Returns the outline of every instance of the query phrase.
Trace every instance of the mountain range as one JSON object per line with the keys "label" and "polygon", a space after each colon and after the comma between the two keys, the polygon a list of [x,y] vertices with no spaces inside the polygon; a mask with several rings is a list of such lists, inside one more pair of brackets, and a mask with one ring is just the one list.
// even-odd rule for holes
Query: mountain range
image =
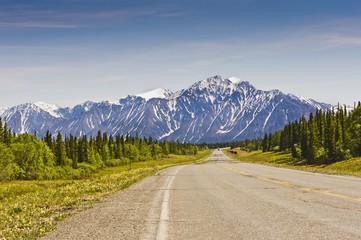
{"label": "mountain range", "polygon": [[191,142],[195,143],[210,142],[226,142],[263,137],[265,133],[274,132],[282,128],[289,122],[297,120],[302,116],[308,116],[310,112],[314,112],[318,109],[331,109],[331,105],[300,97],[290,94],[285,94],[278,90],[264,91],[257,89],[248,82],[233,77],[225,79],[220,76],[215,76],[195,83],[190,87],[174,93],[167,89],[157,89],[147,93],[127,97],[115,102],[104,101],[97,103],[88,101],[71,108],[67,107],[63,108],[56,105],[42,102],[24,104],[0,110],[0,115],[15,133],[35,133],[39,136],[44,136],[48,129],[53,135],[60,131],[63,135],[72,134],[76,136],[89,135],[96,135],[99,130],[112,135],[125,134],[144,136],[150,136],[159,140],[177,140],[181,142]]}

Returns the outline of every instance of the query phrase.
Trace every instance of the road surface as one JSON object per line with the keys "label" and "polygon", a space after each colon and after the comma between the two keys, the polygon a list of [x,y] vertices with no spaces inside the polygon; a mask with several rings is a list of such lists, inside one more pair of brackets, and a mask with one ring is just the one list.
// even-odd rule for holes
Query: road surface
{"label": "road surface", "polygon": [[125,190],[114,195],[105,201],[59,224],[58,229],[43,239],[208,239],[361,239],[361,178],[317,174],[253,164],[233,162],[220,151],[215,150],[206,164],[178,166],[163,170],[153,176],[149,177]]}

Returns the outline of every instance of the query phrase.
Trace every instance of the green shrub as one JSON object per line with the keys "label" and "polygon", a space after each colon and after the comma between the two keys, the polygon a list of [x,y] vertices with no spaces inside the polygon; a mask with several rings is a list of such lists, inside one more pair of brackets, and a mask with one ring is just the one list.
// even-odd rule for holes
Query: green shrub
{"label": "green shrub", "polygon": [[126,165],[128,162],[129,161],[125,158],[121,158],[119,159],[110,159],[106,161],[105,160],[105,165],[109,167],[113,167]]}

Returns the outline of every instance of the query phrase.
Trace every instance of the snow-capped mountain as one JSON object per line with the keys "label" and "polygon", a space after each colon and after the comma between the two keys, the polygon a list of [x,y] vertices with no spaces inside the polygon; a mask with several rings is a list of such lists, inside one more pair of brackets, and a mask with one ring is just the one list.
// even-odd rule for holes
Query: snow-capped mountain
{"label": "snow-capped mountain", "polygon": [[96,135],[99,129],[113,135],[118,134],[126,134],[148,136],[161,140],[178,140],[182,142],[211,142],[234,141],[244,139],[261,137],[266,133],[273,132],[282,128],[289,122],[299,119],[303,115],[307,116],[317,109],[330,109],[331,105],[300,97],[290,94],[284,94],[278,90],[266,91],[258,90],[248,82],[232,77],[225,80],[218,75],[198,82],[188,88],[174,93],[166,89],[159,89],[135,96],[129,96],[116,102],[105,101],[100,103],[88,102],[78,105],[73,108],[61,108],[55,105],[40,102],[24,104],[3,110],[1,116],[16,133],[28,132],[32,133],[36,132],[39,136],[43,136],[48,130],[55,134],[59,131],[64,135]]}
{"label": "snow-capped mountain", "polygon": [[164,88],[158,88],[151,91],[144,93],[136,95],[147,100],[148,101],[149,99],[158,98],[166,99],[170,97],[173,93],[168,89]]}
{"label": "snow-capped mountain", "polygon": [[11,108],[5,109],[1,115],[2,119],[6,121],[11,129],[17,133],[23,133],[27,132],[32,133],[38,132],[42,133],[48,129],[52,129],[52,126],[58,122],[61,121],[62,117],[60,108],[54,108],[55,105],[51,105],[43,103],[26,103]]}

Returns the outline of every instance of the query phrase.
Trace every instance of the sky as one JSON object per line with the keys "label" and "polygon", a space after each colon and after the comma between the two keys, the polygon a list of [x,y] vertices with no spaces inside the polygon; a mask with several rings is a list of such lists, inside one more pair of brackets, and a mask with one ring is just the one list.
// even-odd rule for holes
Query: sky
{"label": "sky", "polygon": [[249,82],[257,88],[264,90],[278,89],[285,93],[290,93],[327,103],[352,105],[361,98],[361,1],[357,0],[175,0],[35,0],[0,0],[0,109],[23,103],[41,101],[57,104],[62,107],[75,105],[89,100],[97,102],[105,100],[113,101],[129,95],[134,95],[161,87],[176,91],[189,87],[195,82],[216,75],[226,78],[234,76]]}

